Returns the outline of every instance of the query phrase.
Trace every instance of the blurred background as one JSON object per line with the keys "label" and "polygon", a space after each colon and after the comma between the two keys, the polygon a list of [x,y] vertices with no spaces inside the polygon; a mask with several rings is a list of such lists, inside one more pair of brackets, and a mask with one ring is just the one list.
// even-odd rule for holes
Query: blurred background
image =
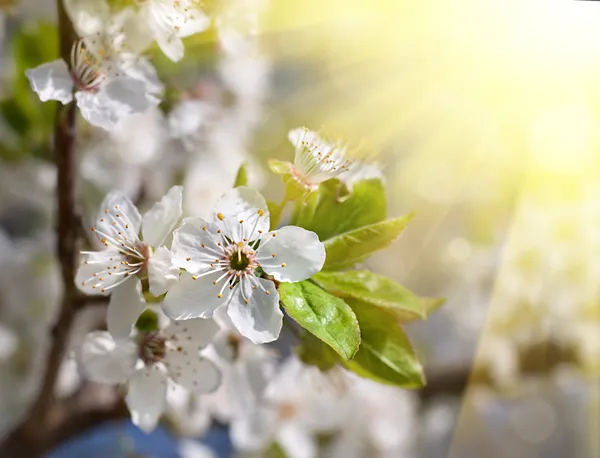
{"label": "blurred background", "polygon": [[[157,52],[152,59],[166,87],[166,99],[159,109],[135,117],[120,131],[107,134],[82,123],[78,124],[79,194],[85,216],[91,218],[105,193],[117,188],[147,207],[175,183],[183,183],[186,214],[202,216],[233,182],[240,163],[249,161],[251,183],[272,198],[281,192],[281,182],[266,169],[266,158],[290,159],[294,152],[286,133],[297,125],[326,131],[348,140],[380,165],[388,187],[389,213],[393,216],[416,210],[416,217],[399,241],[367,262],[373,271],[388,275],[423,296],[447,297],[447,302],[427,320],[406,327],[424,363],[429,385],[421,391],[390,393],[371,385],[384,401],[357,404],[367,423],[389,399],[400,397],[394,429],[387,432],[401,443],[385,455],[358,445],[322,456],[452,458],[491,457],[600,458],[600,15],[600,2],[568,0],[285,0],[207,1],[205,9],[225,23],[253,33],[242,52],[230,52],[237,44],[233,33],[224,39],[215,28],[186,40],[186,57],[176,65]],[[0,7],[0,435],[6,434],[23,416],[34,397],[61,291],[59,268],[53,256],[54,169],[51,158],[54,105],[40,103],[24,76],[24,70],[57,57],[55,3],[47,0],[3,0]],[[196,417],[197,427],[183,434],[173,419],[148,439],[125,422],[107,423],[58,447],[51,457],[102,456],[186,457],[275,456],[272,448],[251,455],[233,447],[222,422]],[[83,386],[70,360],[65,361],[56,395],[100,404],[113,393],[101,386]],[[82,313],[72,337],[73,344],[104,314],[91,306]]]}

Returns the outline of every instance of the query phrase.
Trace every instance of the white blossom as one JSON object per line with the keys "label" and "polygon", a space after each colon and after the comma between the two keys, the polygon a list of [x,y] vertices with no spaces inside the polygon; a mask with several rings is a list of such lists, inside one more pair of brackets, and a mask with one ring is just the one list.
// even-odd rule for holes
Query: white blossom
{"label": "white blossom", "polygon": [[184,46],[182,38],[201,32],[208,28],[210,20],[200,8],[200,2],[196,0],[136,0],[140,7],[139,14],[135,24],[130,24],[134,28],[139,48],[146,48],[154,39],[166,56],[173,61],[179,61],[184,55]]}
{"label": "white blossom", "polygon": [[146,308],[146,303],[142,293],[141,277],[148,277],[150,293],[156,296],[163,295],[176,280],[180,270],[172,264],[170,251],[162,245],[177,223],[182,213],[182,187],[175,186],[142,217],[133,203],[126,197],[118,193],[110,193],[104,200],[95,225],[92,230],[106,247],[103,251],[83,252],[85,258],[76,275],[76,283],[83,292],[90,294],[107,294],[112,291],[107,314],[108,331],[116,338],[127,338],[138,317]]}
{"label": "white blossom", "polygon": [[293,226],[284,227],[278,230],[269,231],[269,214],[265,200],[257,191],[247,187],[238,187],[224,194],[217,204],[213,223],[199,218],[186,218],[181,227],[175,231],[173,241],[173,264],[187,271],[170,291],[163,303],[163,310],[170,318],[180,320],[202,317],[210,317],[219,306],[227,307],[228,315],[241,334],[256,343],[266,343],[278,338],[282,324],[282,313],[279,307],[279,296],[273,281],[260,276],[260,270],[271,275],[277,282],[297,282],[309,278],[322,268],[325,258],[325,249],[315,233]]}
{"label": "white blossom", "polygon": [[231,424],[231,432],[232,440],[236,448],[247,451],[265,451],[272,442],[277,442],[289,458],[316,458],[318,454],[317,434],[336,431],[342,420],[343,411],[340,407],[346,389],[342,372],[334,371],[328,375],[313,366],[307,366],[293,356],[285,360],[274,377],[269,380],[263,395],[255,404],[248,405],[239,419]]}
{"label": "white blossom", "polygon": [[302,186],[308,190],[316,190],[319,184],[332,178],[335,178],[348,171],[352,161],[346,158],[347,148],[338,142],[333,142],[323,139],[315,132],[303,127],[291,130],[288,134],[288,138],[295,148],[295,153],[294,162],[289,171],[292,177]]}
{"label": "white blossom", "polygon": [[210,342],[219,328],[213,320],[198,319],[185,322],[174,322],[162,331],[142,333],[137,340],[130,339],[116,342],[108,332],[96,331],[88,334],[75,354],[82,376],[97,382],[110,384],[127,383],[126,402],[131,413],[133,423],[146,432],[150,432],[155,428],[160,417],[165,412],[168,383],[175,383],[192,392],[199,394],[209,393],[217,388],[220,382],[221,375],[214,363],[200,355],[200,350]]}

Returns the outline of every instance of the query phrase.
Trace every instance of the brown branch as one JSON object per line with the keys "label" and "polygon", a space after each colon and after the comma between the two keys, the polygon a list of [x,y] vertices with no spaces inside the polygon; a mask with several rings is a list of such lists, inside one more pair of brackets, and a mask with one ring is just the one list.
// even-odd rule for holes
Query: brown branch
{"label": "brown branch", "polygon": [[[49,424],[51,410],[55,403],[54,390],[58,374],[64,355],[78,302],[78,294],[74,284],[79,218],[76,213],[75,188],[76,173],[75,138],[76,105],[72,102],[65,106],[58,105],[56,116],[54,138],[54,155],[57,171],[57,254],[61,267],[64,291],[59,316],[51,331],[51,347],[47,357],[46,366],[37,398],[25,420],[0,445],[0,455],[4,458],[27,456],[32,458],[41,454],[45,447],[51,428]],[[58,0],[58,17],[60,48],[60,56],[69,63],[72,44],[76,38],[76,34],[63,6],[62,1]]]}

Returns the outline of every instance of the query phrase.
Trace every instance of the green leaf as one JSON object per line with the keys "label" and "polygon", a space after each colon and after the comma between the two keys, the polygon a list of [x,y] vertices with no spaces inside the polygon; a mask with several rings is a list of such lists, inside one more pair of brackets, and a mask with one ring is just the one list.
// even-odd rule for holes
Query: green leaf
{"label": "green leaf", "polygon": [[446,302],[446,298],[427,298],[424,297],[420,298],[422,305],[423,309],[425,310],[425,314],[428,315],[438,309]]}
{"label": "green leaf", "polygon": [[336,236],[324,242],[326,250],[326,258],[323,270],[339,270],[348,267],[350,267],[363,260],[374,252],[387,247],[399,236],[412,218],[413,213],[400,217],[384,221],[359,228]]}
{"label": "green leaf", "polygon": [[381,308],[393,313],[397,312],[401,316],[409,316],[415,319],[426,317],[421,299],[406,288],[386,277],[364,270],[358,271],[320,272],[311,279],[333,294],[342,297],[350,297]]}
{"label": "green leaf", "polygon": [[425,385],[425,379],[422,367],[407,336],[399,325],[391,319],[388,313],[369,304],[365,304],[354,300],[348,301],[356,315],[361,329],[361,346],[352,361],[342,361],[346,367],[361,376],[378,382],[406,388],[419,388]]}
{"label": "green leaf", "polygon": [[292,165],[290,162],[278,160],[276,159],[269,159],[268,162],[269,169],[273,172],[280,175],[288,174]]}
{"label": "green leaf", "polygon": [[295,351],[301,361],[306,364],[316,366],[322,371],[326,371],[332,368],[339,363],[340,359],[336,352],[329,346],[309,332],[303,331],[300,336],[300,341]]}
{"label": "green leaf", "polygon": [[248,177],[247,164],[244,162],[239,168],[235,178],[234,187],[247,186],[248,184]]}
{"label": "green leaf", "polygon": [[294,283],[281,283],[278,289],[281,301],[288,315],[307,330],[330,346],[345,359],[351,359],[357,351],[360,343],[360,331],[356,317],[351,309],[345,301],[328,293],[309,281]]}
{"label": "green leaf", "polygon": [[365,226],[383,221],[387,215],[387,204],[384,184],[378,179],[370,179],[362,180],[354,185],[349,195],[347,189],[339,180],[333,179],[325,182],[320,185],[311,207],[310,205],[297,205],[293,220],[293,224],[314,232],[318,234],[320,240],[325,240],[337,235]]}

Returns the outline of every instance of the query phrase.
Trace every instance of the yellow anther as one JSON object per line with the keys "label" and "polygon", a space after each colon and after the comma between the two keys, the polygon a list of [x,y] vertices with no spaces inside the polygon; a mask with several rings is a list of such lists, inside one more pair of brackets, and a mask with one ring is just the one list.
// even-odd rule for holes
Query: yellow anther
{"label": "yellow anther", "polygon": [[285,267],[288,265],[286,263],[282,263],[281,266],[281,267]]}
{"label": "yellow anther", "polygon": [[223,221],[225,217],[224,216],[222,213],[218,213],[217,216],[219,220]]}
{"label": "yellow anther", "polygon": [[186,261],[190,261],[191,259],[192,258],[188,257],[187,256]]}
{"label": "yellow anther", "polygon": [[242,219],[238,221],[240,222],[238,223],[243,224],[244,222],[244,220]]}
{"label": "yellow anther", "polygon": [[217,296],[218,298],[222,298],[222,294],[220,292]]}
{"label": "yellow anther", "polygon": [[264,292],[268,295],[270,295],[270,291],[268,290],[267,290]]}
{"label": "yellow anther", "polygon": [[260,208],[257,212],[260,217],[264,216],[264,211],[261,209]]}
{"label": "yellow anther", "polygon": [[245,304],[248,304],[249,303],[248,299],[244,299]]}
{"label": "yellow anther", "polygon": [[274,253],[273,252],[272,257],[276,257],[276,253]]}
{"label": "yellow anther", "polygon": [[198,277],[199,276],[193,275],[192,278],[194,280],[196,280]]}
{"label": "yellow anther", "polygon": [[107,239],[106,238],[102,238],[101,242],[105,244],[107,243]]}
{"label": "yellow anther", "polygon": [[276,233],[274,231],[272,235],[274,237],[276,237]]}

